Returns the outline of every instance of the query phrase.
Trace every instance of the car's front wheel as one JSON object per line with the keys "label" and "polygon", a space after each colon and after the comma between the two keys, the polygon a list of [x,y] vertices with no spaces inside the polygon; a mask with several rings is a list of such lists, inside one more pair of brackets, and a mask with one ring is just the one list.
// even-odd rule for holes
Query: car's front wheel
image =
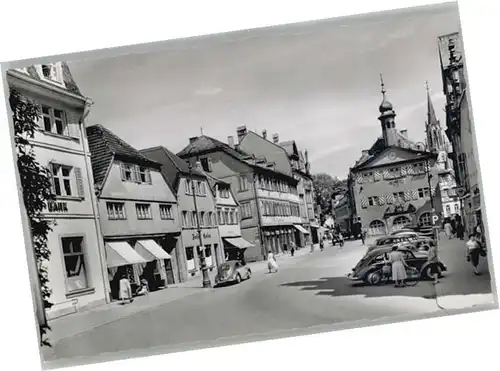
{"label": "car's front wheel", "polygon": [[252,274],[251,270],[249,269],[247,272],[247,279],[250,279]]}
{"label": "car's front wheel", "polygon": [[238,285],[241,281],[241,277],[239,273],[238,273],[236,277],[236,282]]}

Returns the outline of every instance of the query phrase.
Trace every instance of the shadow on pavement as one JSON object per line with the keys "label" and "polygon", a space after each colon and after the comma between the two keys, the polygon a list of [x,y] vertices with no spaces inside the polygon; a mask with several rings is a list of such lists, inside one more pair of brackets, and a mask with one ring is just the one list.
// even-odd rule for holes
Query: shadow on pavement
{"label": "shadow on pavement", "polygon": [[308,281],[299,281],[287,283],[280,285],[286,287],[299,287],[304,291],[317,291],[316,295],[321,295],[337,297],[362,295],[368,297],[408,296],[409,297],[420,297],[430,299],[436,299],[436,291],[433,285],[427,281],[420,281],[414,286],[410,286],[399,288],[394,287],[392,283],[376,286],[367,285],[363,283],[354,283],[349,279],[345,277],[323,277],[318,280]]}
{"label": "shadow on pavement", "polygon": [[434,286],[431,281],[420,280],[415,286],[410,286],[399,288],[394,287],[392,283],[376,286],[367,285],[363,283],[354,283],[349,279],[345,277],[324,277],[317,280],[289,282],[279,285],[285,287],[297,287],[304,291],[317,291],[316,295],[320,295],[337,297],[361,295],[368,297],[385,297],[396,296],[419,297],[427,299],[435,299],[440,296],[445,295],[458,295],[491,294],[491,286],[484,282],[489,280],[487,277],[471,277],[471,281],[483,281],[479,285],[479,282],[464,284],[457,284],[453,276],[447,275],[442,278],[438,284]]}

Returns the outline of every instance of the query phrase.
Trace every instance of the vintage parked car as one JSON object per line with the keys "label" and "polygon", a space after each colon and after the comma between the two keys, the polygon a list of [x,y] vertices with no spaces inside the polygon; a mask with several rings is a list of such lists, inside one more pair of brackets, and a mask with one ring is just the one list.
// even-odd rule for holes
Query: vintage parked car
{"label": "vintage parked car", "polygon": [[395,244],[399,244],[405,242],[410,242],[415,238],[411,236],[386,236],[388,237],[383,237],[376,240],[374,244],[368,247],[367,253],[379,248],[389,246],[391,247],[395,245]]}
{"label": "vintage parked car", "polygon": [[[347,277],[353,281],[362,281],[367,284],[374,285],[381,283],[383,281],[382,268],[385,263],[383,262],[388,260],[388,255],[392,250],[392,246],[390,247],[382,247],[366,254],[358,263],[347,276]],[[427,280],[432,279],[429,263],[427,262],[428,256],[428,252],[424,251],[413,251],[401,246],[398,250],[404,254],[404,257],[407,264],[418,272],[418,278]],[[440,261],[438,262],[439,272],[439,276],[441,276],[443,272],[447,271],[447,267]]]}
{"label": "vintage parked car", "polygon": [[239,283],[243,280],[250,279],[252,274],[251,269],[247,265],[240,261],[235,260],[231,260],[223,263],[218,266],[217,270],[217,274],[215,278],[215,285],[218,286],[225,284],[232,283]]}

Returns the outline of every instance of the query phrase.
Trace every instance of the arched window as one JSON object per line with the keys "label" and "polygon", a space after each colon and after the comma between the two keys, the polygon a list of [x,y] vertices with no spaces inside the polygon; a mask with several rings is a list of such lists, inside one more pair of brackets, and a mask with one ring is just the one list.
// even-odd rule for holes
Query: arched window
{"label": "arched window", "polygon": [[431,226],[432,224],[432,220],[431,213],[429,212],[424,212],[426,213],[422,213],[419,218],[419,224],[423,226]]}
{"label": "arched window", "polygon": [[393,231],[399,230],[403,228],[411,222],[410,219],[404,216],[400,216],[395,219],[394,218],[393,227]]}
{"label": "arched window", "polygon": [[383,221],[379,220],[373,220],[370,224],[368,233],[371,235],[378,235],[385,234],[385,224]]}

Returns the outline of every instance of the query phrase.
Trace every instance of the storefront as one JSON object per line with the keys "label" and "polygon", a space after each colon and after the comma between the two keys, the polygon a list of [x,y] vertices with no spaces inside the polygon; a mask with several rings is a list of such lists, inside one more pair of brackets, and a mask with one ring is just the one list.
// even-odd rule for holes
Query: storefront
{"label": "storefront", "polygon": [[182,240],[185,251],[186,267],[188,278],[199,276],[201,270],[202,244],[205,254],[205,260],[207,267],[211,270],[215,268],[224,261],[224,254],[218,229],[216,228],[205,228],[201,230],[201,246],[199,233],[194,229],[186,229],[182,230]]}
{"label": "storefront", "polygon": [[305,247],[306,244],[309,236],[310,236],[310,232],[301,225],[296,224],[295,226],[294,224],[294,236],[296,243],[297,248]]}
{"label": "storefront", "polygon": [[295,233],[294,235],[295,228],[291,227],[268,227],[263,229],[264,244],[267,251],[271,251],[275,254],[279,254],[283,253],[288,252],[292,241],[296,244]]}
{"label": "storefront", "polygon": [[234,260],[245,261],[244,255],[245,249],[256,246],[241,237],[223,237],[222,240],[223,240],[224,248],[225,260]]}
{"label": "storefront", "polygon": [[142,278],[146,280],[150,291],[155,291],[166,287],[170,284],[175,282],[174,275],[174,267],[175,263],[171,254],[167,252],[168,248],[165,244],[173,239],[165,238],[149,238],[134,238],[110,240],[105,241],[106,260],[107,264],[111,291],[111,299],[118,299],[119,285],[119,281],[124,273],[131,283],[133,292],[135,292]]}

